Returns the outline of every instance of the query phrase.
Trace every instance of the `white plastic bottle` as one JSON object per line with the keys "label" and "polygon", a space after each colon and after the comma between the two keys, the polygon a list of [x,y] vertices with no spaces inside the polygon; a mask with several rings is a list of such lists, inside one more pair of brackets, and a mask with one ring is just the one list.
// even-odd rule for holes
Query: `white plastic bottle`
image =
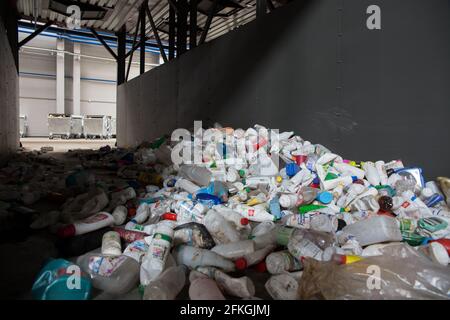
{"label": "white plastic bottle", "polygon": [[333,163],[333,167],[337,169],[340,173],[344,175],[355,176],[359,179],[363,179],[365,175],[365,174],[364,170],[362,170],[356,167],[349,164],[343,162],[341,163],[334,162],[336,163]]}
{"label": "white plastic bottle", "polygon": [[300,261],[290,254],[288,250],[283,251],[273,252],[267,256],[265,261],[266,265],[267,271],[272,274],[280,274],[288,272],[299,271],[304,267]]}
{"label": "white plastic bottle", "polygon": [[144,202],[137,207],[136,214],[132,219],[135,223],[140,224],[144,223],[148,218],[150,214],[150,211],[149,204]]}
{"label": "white plastic bottle", "polygon": [[203,223],[207,229],[215,239],[217,239],[220,243],[224,243],[235,242],[240,240],[240,235],[238,231],[234,228],[232,224],[224,218],[221,214],[214,210],[209,210],[203,219]]}
{"label": "white plastic bottle", "polygon": [[189,296],[191,300],[226,300],[219,288],[217,284],[213,279],[209,278],[197,278],[190,284],[189,291]]}
{"label": "white plastic bottle", "polygon": [[68,225],[61,227],[57,232],[60,237],[70,237],[87,233],[109,226],[114,225],[114,219],[112,215],[108,213],[104,212],[100,212],[83,220],[78,221]]}
{"label": "white plastic bottle", "polygon": [[369,161],[367,162],[365,162],[362,166],[366,174],[366,178],[369,182],[371,185],[376,186],[380,184],[380,177],[374,163]]}
{"label": "white plastic bottle", "polygon": [[172,206],[173,210],[177,213],[177,220],[179,221],[192,222],[190,221],[197,222],[202,222],[205,213],[207,209],[203,204],[199,203],[195,203],[191,201],[176,201]]}
{"label": "white plastic bottle", "polygon": [[119,233],[114,231],[108,231],[110,232],[106,232],[103,236],[102,241],[101,253],[105,255],[118,256],[122,254],[121,245],[121,241]]}
{"label": "white plastic bottle", "polygon": [[396,219],[386,216],[373,216],[373,217],[363,220],[358,221],[350,225],[345,226],[342,230],[344,232],[355,236],[361,246],[390,241],[402,241],[402,236],[400,230],[399,225]]}
{"label": "white plastic bottle", "polygon": [[112,215],[114,219],[114,224],[117,225],[121,225],[125,223],[128,213],[127,207],[120,205],[116,207],[113,212]]}
{"label": "white plastic bottle", "polygon": [[212,209],[216,211],[220,214],[227,220],[231,222],[239,229],[247,229],[248,227],[249,220],[248,219],[243,217],[237,212],[222,205],[217,205],[212,207]]}
{"label": "white plastic bottle", "polygon": [[317,260],[322,261],[323,253],[325,249],[333,244],[333,238],[330,234],[311,230],[299,229],[295,229],[291,235],[287,247],[290,253],[296,258],[300,260],[304,257],[310,257]]}
{"label": "white plastic bottle", "polygon": [[380,184],[382,185],[386,185],[388,181],[388,177],[384,165],[385,167],[385,162],[383,161],[377,161],[375,164],[376,169],[378,174],[380,178]]}
{"label": "white plastic bottle", "polygon": [[210,250],[226,258],[231,259],[236,259],[243,256],[251,253],[255,251],[255,246],[253,240],[242,240],[244,241],[233,242],[225,244],[217,245]]}
{"label": "white plastic bottle", "polygon": [[238,278],[234,278],[228,275],[220,270],[213,267],[201,267],[196,270],[206,274],[211,278],[215,280],[219,287],[219,288],[230,295],[241,298],[248,298],[254,296],[255,292],[255,287],[252,281],[249,277],[245,276]]}
{"label": "white plastic bottle", "polygon": [[334,179],[326,180],[321,180],[321,183],[322,189],[327,191],[335,188],[339,185],[341,184],[345,186],[350,184],[357,180],[357,177],[353,176],[342,176],[344,177],[339,177]]}
{"label": "white plastic bottle", "polygon": [[176,181],[175,186],[175,187],[186,191],[191,194],[195,194],[200,188],[199,186],[188,180],[186,179],[180,178]]}
{"label": "white plastic bottle", "polygon": [[257,264],[262,261],[266,258],[268,254],[274,250],[276,246],[274,245],[269,245],[264,248],[255,251],[249,254],[247,254],[239,258],[234,261],[235,263],[236,269],[241,270],[243,270],[249,267]]}
{"label": "white plastic bottle", "polygon": [[181,265],[179,266],[174,266],[168,268],[155,279],[150,282],[145,288],[143,300],[174,300],[184,287],[186,280],[186,274],[187,270],[185,266]]}
{"label": "white plastic bottle", "polygon": [[148,251],[143,260],[141,267],[140,277],[142,285],[148,285],[148,283],[157,277],[164,269],[165,264],[168,256],[170,254],[170,250],[174,232],[172,227],[169,224],[159,223],[155,231],[154,235],[149,247]]}
{"label": "white plastic bottle", "polygon": [[176,260],[177,264],[183,264],[193,269],[202,266],[211,266],[219,268],[227,272],[234,271],[235,267],[233,262],[212,251],[204,249],[196,248],[189,246],[181,245],[176,247],[173,254]]}
{"label": "white plastic bottle", "polygon": [[239,213],[244,217],[251,221],[259,222],[268,221],[274,221],[275,217],[271,214],[259,206],[253,206],[253,207],[241,204],[237,204],[239,205],[234,206],[233,210],[237,211]]}

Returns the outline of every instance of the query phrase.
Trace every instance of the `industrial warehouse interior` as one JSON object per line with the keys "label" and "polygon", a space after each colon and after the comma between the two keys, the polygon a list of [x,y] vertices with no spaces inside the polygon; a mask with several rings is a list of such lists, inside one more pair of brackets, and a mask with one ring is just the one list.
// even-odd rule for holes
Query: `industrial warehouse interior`
{"label": "industrial warehouse interior", "polygon": [[[450,135],[450,0],[5,0],[0,2],[0,165],[0,300],[174,300],[166,316],[267,318],[282,312],[276,300],[390,300],[450,300],[450,150],[446,142]],[[191,306],[186,300],[202,300]]]}

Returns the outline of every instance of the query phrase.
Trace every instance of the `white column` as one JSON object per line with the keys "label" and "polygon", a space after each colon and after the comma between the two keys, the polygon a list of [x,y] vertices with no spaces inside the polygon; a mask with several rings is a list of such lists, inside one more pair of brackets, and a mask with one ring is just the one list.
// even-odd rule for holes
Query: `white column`
{"label": "white column", "polygon": [[56,113],[65,113],[65,73],[64,48],[65,48],[63,39],[57,39],[57,56],[56,89]]}
{"label": "white column", "polygon": [[80,79],[81,77],[81,72],[80,68],[81,60],[80,54],[81,54],[80,44],[78,43],[74,43],[73,46],[73,54],[74,52],[73,61],[73,110],[72,110],[74,115],[80,115],[81,113],[81,102],[80,104],[81,97],[80,99],[81,87],[80,89],[81,83]]}

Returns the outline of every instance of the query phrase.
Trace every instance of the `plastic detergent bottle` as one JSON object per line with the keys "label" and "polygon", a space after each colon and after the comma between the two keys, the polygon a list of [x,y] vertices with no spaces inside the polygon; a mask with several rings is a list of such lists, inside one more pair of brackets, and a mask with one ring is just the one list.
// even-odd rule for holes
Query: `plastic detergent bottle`
{"label": "plastic detergent bottle", "polygon": [[219,268],[227,272],[234,271],[235,267],[233,262],[223,257],[216,253],[209,250],[191,247],[192,246],[179,245],[181,246],[176,247],[173,254],[176,260],[177,264],[183,264],[193,269],[203,266],[211,266]]}
{"label": "plastic detergent bottle", "polygon": [[237,212],[224,206],[218,205],[211,208],[216,211],[220,214],[227,220],[231,222],[239,229],[246,229],[249,223],[248,219],[243,217]]}
{"label": "plastic detergent bottle", "polygon": [[136,211],[136,215],[133,217],[132,221],[138,224],[141,224],[145,222],[148,218],[150,214],[150,211],[149,204],[148,204],[144,202],[139,205]]}
{"label": "plastic detergent bottle", "polygon": [[94,215],[90,217],[83,220],[78,221],[60,228],[57,232],[58,236],[63,238],[70,237],[83,234],[97,230],[114,224],[114,219],[112,215],[108,213],[104,212],[99,213]]}
{"label": "plastic detergent bottle", "polygon": [[125,226],[126,231],[127,230],[140,232],[144,233],[148,235],[153,235],[156,229],[156,224],[144,225],[146,226],[138,224],[133,221],[129,221]]}
{"label": "plastic detergent bottle", "polygon": [[244,218],[246,218],[251,221],[259,222],[268,221],[273,221],[275,220],[275,216],[274,216],[268,212],[262,207],[258,206],[254,206],[252,207],[247,205],[239,204],[235,206],[234,205],[233,210],[234,210],[241,214]]}
{"label": "plastic detergent bottle", "polygon": [[120,205],[115,208],[112,214],[112,215],[114,219],[114,224],[117,225],[121,225],[125,223],[128,213],[128,209],[124,206]]}
{"label": "plastic detergent bottle", "polygon": [[152,239],[149,245],[148,253],[145,256],[141,265],[140,275],[141,285],[148,285],[148,283],[156,278],[164,269],[167,257],[170,253],[171,245],[174,234],[173,228],[169,224],[163,223],[158,224]]}
{"label": "plastic detergent bottle", "polygon": [[37,300],[89,300],[91,293],[91,282],[88,276],[84,273],[79,273],[80,277],[78,279],[74,277],[79,267],[69,261],[62,259],[51,259],[40,271],[35,280],[31,290],[33,298]]}
{"label": "plastic detergent bottle", "polygon": [[168,268],[156,278],[148,283],[144,291],[143,300],[174,300],[184,287],[186,281],[186,277],[187,269],[183,264],[179,266],[174,266]]}

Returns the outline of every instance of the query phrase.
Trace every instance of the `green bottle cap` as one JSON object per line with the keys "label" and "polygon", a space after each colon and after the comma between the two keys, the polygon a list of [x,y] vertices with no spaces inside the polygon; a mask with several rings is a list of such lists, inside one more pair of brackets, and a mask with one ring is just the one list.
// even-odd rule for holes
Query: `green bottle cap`
{"label": "green bottle cap", "polygon": [[238,171],[238,173],[242,179],[243,178],[245,177],[245,171],[241,169]]}

